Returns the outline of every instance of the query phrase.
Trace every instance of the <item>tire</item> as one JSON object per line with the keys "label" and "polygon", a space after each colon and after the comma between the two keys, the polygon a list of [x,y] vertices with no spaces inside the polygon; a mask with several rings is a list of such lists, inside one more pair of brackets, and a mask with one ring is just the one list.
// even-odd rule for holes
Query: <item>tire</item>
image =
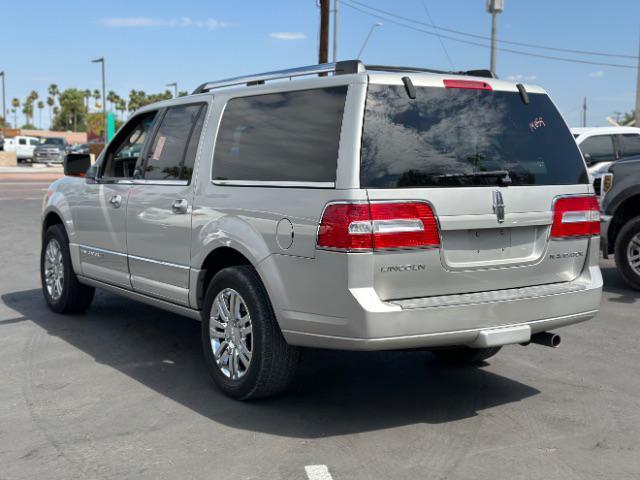
{"label": "tire", "polygon": [[[299,350],[287,344],[279,327],[266,291],[253,267],[243,265],[223,269],[214,276],[206,291],[202,313],[202,343],[205,360],[210,374],[218,388],[227,395],[235,399],[248,400],[273,396],[285,390],[294,378],[299,358]],[[221,310],[226,315],[240,319],[235,322],[225,322]],[[237,315],[233,315],[232,301],[237,307]],[[214,349],[219,353],[217,361]]]}
{"label": "tire", "polygon": [[433,355],[440,361],[444,363],[463,365],[472,365],[481,363],[489,358],[494,356],[503,348],[499,346],[498,347],[482,348],[456,347],[432,351]]}
{"label": "tire", "polygon": [[[91,303],[95,292],[94,288],[79,283],[72,266],[66,231],[62,225],[57,224],[48,228],[43,239],[40,262],[41,280],[44,297],[50,309],[58,313],[80,313],[85,311]],[[53,273],[52,269],[62,272],[62,281],[59,286],[55,281],[49,286],[46,279]],[[46,260],[49,255],[53,261]],[[54,288],[53,283],[57,284]],[[48,250],[50,246],[52,250]]]}
{"label": "tire", "polygon": [[633,289],[640,290],[640,215],[628,221],[622,228],[617,236],[614,249],[616,264],[618,270],[627,284]]}

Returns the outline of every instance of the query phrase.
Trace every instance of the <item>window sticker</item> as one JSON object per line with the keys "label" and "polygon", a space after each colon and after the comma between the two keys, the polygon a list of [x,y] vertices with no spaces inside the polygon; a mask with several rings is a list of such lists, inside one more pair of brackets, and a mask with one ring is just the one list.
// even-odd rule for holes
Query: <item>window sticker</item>
{"label": "window sticker", "polygon": [[165,146],[166,138],[165,136],[160,136],[156,144],[153,155],[152,155],[151,159],[156,161],[160,159],[164,146]]}
{"label": "window sticker", "polygon": [[529,127],[531,132],[533,132],[542,127],[546,127],[546,125],[543,118],[541,117],[536,117],[533,121],[529,123]]}

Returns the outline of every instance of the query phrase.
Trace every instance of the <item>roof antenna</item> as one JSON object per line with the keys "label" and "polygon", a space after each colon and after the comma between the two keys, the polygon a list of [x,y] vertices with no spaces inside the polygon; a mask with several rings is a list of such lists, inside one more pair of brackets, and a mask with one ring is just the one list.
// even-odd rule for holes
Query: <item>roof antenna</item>
{"label": "roof antenna", "polygon": [[411,80],[408,76],[404,76],[403,78],[402,76],[402,81],[405,87],[405,89],[409,98],[414,99],[416,98],[416,90]]}
{"label": "roof antenna", "polygon": [[528,93],[525,88],[523,84],[519,83],[516,86],[520,94],[521,99],[524,104],[529,104],[530,101]]}

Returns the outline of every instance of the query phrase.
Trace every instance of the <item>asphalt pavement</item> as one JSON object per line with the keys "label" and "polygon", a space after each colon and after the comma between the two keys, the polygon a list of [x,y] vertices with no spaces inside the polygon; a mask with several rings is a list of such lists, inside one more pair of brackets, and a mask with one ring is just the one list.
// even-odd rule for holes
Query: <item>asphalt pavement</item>
{"label": "asphalt pavement", "polygon": [[207,376],[200,351],[199,323],[100,291],[85,315],[63,316],[52,313],[45,306],[39,283],[40,207],[49,179],[2,176],[0,185],[0,479],[308,479],[563,479],[640,479],[640,330],[640,294],[625,287],[611,260],[602,262],[606,286],[601,312],[595,320],[559,330],[564,340],[560,348],[509,346],[482,367],[444,367],[425,352],[358,353],[309,350],[303,354],[297,380],[286,395],[263,401],[240,403],[221,396]]}

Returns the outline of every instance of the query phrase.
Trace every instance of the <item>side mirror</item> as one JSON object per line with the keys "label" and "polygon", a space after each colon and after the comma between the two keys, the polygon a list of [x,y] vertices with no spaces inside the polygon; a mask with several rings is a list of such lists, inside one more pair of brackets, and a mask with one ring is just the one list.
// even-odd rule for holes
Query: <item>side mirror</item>
{"label": "side mirror", "polygon": [[86,154],[75,154],[71,153],[66,155],[64,159],[64,175],[68,176],[81,177],[86,177],[91,166],[91,159],[90,155]]}
{"label": "side mirror", "polygon": [[591,155],[588,153],[584,153],[583,156],[585,161],[587,165],[591,165],[593,163]]}

